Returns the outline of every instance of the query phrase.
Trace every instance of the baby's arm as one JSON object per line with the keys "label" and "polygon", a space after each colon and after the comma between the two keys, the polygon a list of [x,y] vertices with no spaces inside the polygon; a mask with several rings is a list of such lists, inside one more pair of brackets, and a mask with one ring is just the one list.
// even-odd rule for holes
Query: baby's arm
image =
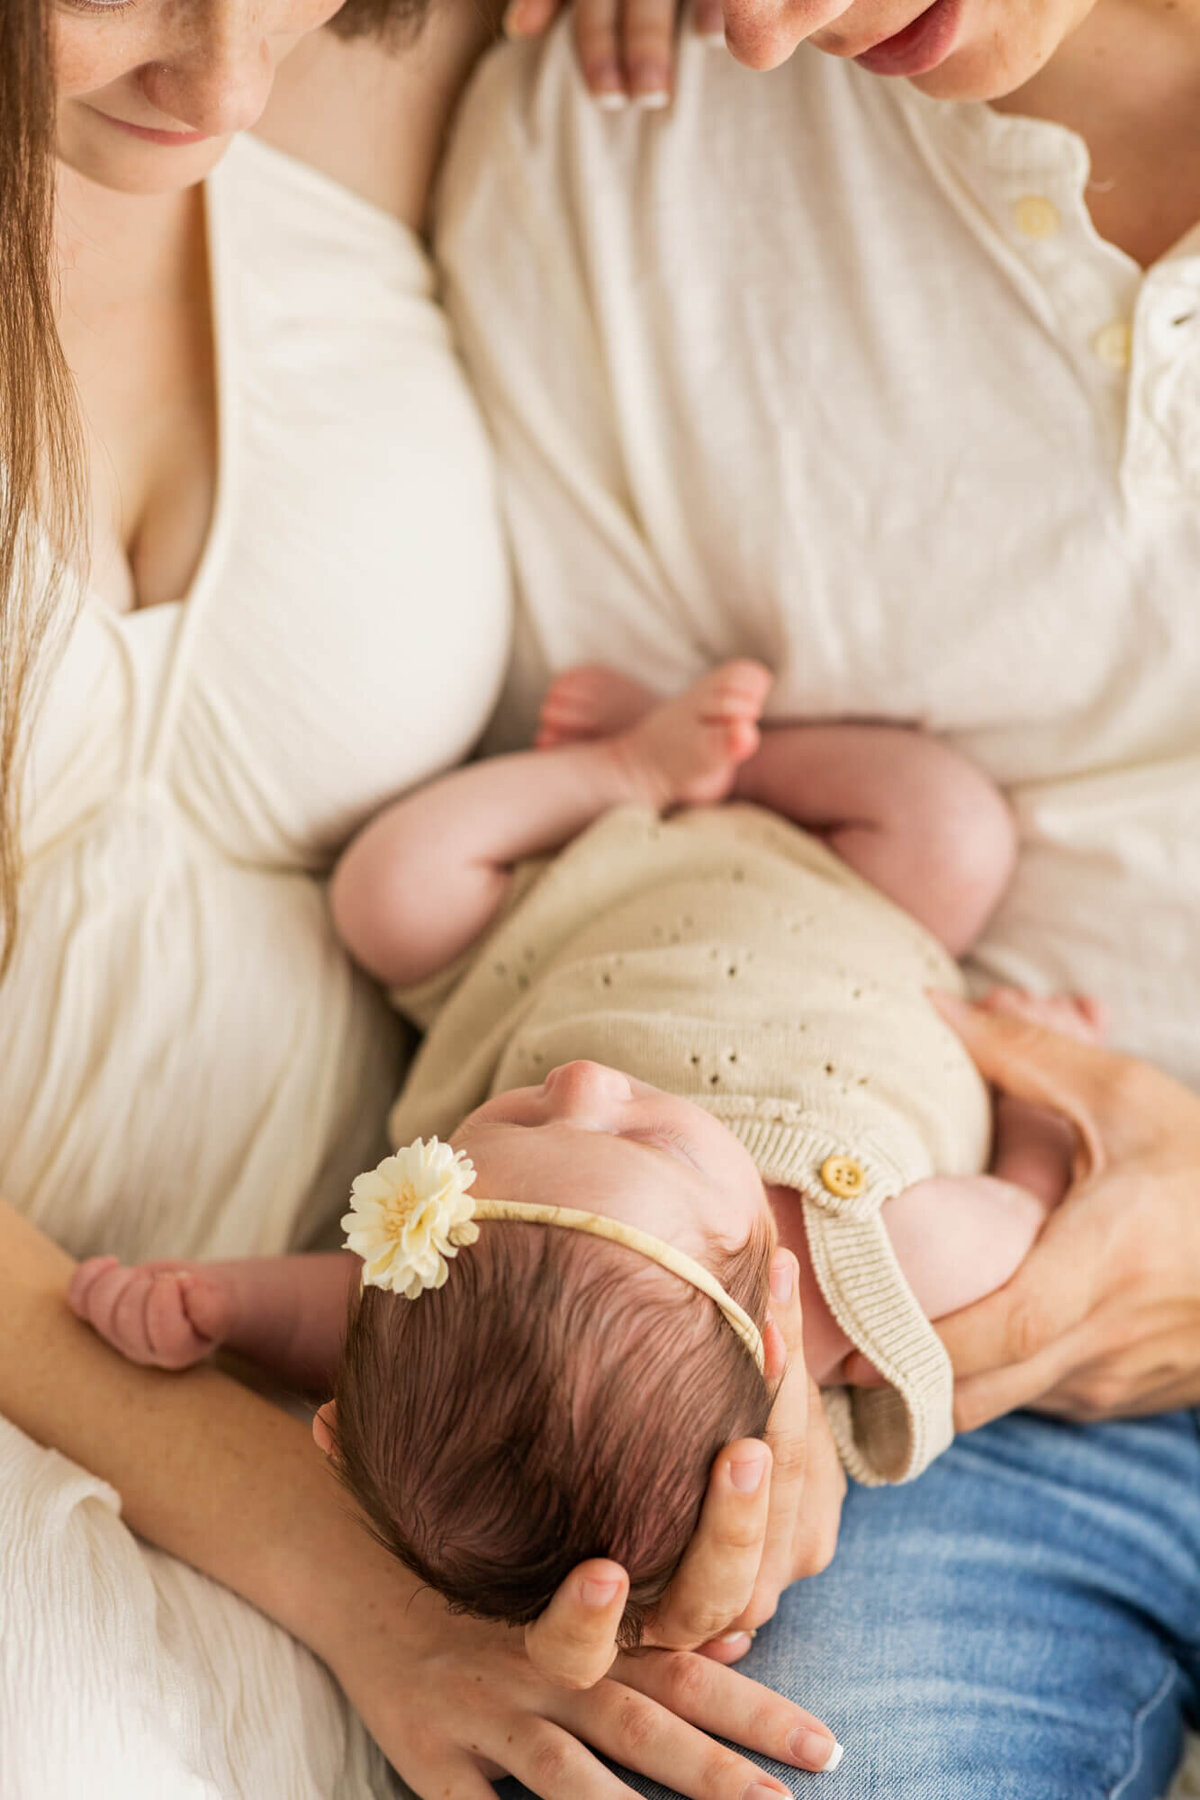
{"label": "baby's arm", "polygon": [[490,759],[455,771],[390,805],[354,839],[335,870],[330,893],[335,924],[349,951],[372,973],[391,987],[419,981],[455,960],[487,927],[504,898],[513,865],[521,859],[557,850],[611,807],[632,801],[663,810],[672,805],[711,803],[727,795],[737,767],[758,745],[757,723],[771,680],[762,665],[740,660],[717,669],[616,736]]}
{"label": "baby's arm", "polygon": [[222,1346],[272,1370],[285,1384],[300,1390],[328,1390],[341,1352],[352,1284],[361,1276],[361,1261],[344,1251],[330,1254],[255,1258],[215,1263],[159,1261],[125,1268],[113,1257],[95,1257],[76,1267],[67,1295],[73,1310],[133,1362],[176,1370],[189,1367]]}
{"label": "baby's arm", "polygon": [[735,795],[766,806],[821,836],[843,860],[924,925],[956,957],[966,953],[998,903],[1011,877],[1016,851],[1015,823],[1003,797],[987,775],[946,743],[915,729],[882,725],[818,724],[777,726],[764,731],[759,751],[738,772]]}

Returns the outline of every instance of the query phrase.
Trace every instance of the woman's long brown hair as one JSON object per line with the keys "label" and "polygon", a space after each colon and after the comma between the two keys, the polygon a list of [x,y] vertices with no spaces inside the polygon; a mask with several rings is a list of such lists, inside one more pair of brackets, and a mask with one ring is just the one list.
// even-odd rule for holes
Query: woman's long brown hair
{"label": "woman's long brown hair", "polygon": [[4,0],[0,8],[0,934],[0,974],[9,964],[15,936],[21,863],[20,832],[24,716],[31,701],[50,628],[62,623],[82,542],[83,478],[74,391],[55,325],[52,260],[54,99],[49,52],[48,0]]}
{"label": "woman's long brown hair", "polygon": [[[75,390],[56,327],[53,234],[55,104],[50,52],[50,0],[0,0],[0,976],[9,964],[15,940],[21,867],[20,837],[25,727],[54,646],[66,635],[77,603],[86,545],[85,479]],[[420,22],[425,0],[348,0],[331,24],[341,37],[392,32]]]}

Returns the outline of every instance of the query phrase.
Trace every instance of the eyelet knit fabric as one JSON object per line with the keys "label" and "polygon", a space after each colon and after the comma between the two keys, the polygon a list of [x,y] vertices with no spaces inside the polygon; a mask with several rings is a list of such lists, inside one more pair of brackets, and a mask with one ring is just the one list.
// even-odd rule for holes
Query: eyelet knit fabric
{"label": "eyelet knit fabric", "polygon": [[[470,1110],[497,1091],[540,1083],[550,1068],[580,1057],[602,1062],[705,1106],[743,1141],[765,1181],[800,1193],[815,1273],[838,1323],[888,1380],[884,1389],[828,1392],[825,1401],[846,1468],[864,1483],[911,1478],[950,1442],[952,1378],[944,1350],[903,1279],[879,1215],[882,1203],[925,1176],[977,1174],[986,1164],[991,1127],[986,1089],[959,1043],[930,1006],[926,988],[962,989],[957,967],[931,936],[805,832],[774,815],[741,804],[682,812],[665,821],[634,807],[608,813],[553,860],[523,866],[499,922],[451,970],[393,997],[428,1034],[389,1123],[397,1144],[431,1132],[448,1137]],[[858,1193],[833,1192],[820,1173],[831,1159],[849,1159],[863,1174]]]}

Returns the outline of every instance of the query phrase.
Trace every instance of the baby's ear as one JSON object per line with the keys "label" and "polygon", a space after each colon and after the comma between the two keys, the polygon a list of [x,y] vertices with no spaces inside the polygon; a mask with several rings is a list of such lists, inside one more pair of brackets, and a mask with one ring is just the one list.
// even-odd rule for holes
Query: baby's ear
{"label": "baby's ear", "polygon": [[332,1400],[323,1404],[315,1413],[312,1423],[312,1431],[315,1442],[325,1455],[333,1460],[337,1461],[336,1430],[336,1403]]}

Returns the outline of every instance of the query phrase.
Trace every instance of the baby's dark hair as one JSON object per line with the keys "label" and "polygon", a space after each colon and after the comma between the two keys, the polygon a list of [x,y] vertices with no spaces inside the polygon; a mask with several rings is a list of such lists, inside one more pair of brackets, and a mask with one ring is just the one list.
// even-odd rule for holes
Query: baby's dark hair
{"label": "baby's dark hair", "polygon": [[[630,1574],[630,1594],[619,1637],[625,1648],[639,1643],[646,1617],[660,1601],[695,1529],[714,1457],[725,1442],[764,1432],[770,1396],[753,1359],[712,1300],[635,1251],[590,1236],[524,1223],[484,1222],[477,1242],[454,1259],[446,1284],[414,1301],[371,1287],[355,1300],[336,1388],[337,1466],[381,1543],[457,1609],[518,1626],[538,1616],[574,1565],[594,1556],[612,1557]],[[773,1239],[765,1218],[741,1248],[705,1258],[728,1291],[762,1328]]]}

